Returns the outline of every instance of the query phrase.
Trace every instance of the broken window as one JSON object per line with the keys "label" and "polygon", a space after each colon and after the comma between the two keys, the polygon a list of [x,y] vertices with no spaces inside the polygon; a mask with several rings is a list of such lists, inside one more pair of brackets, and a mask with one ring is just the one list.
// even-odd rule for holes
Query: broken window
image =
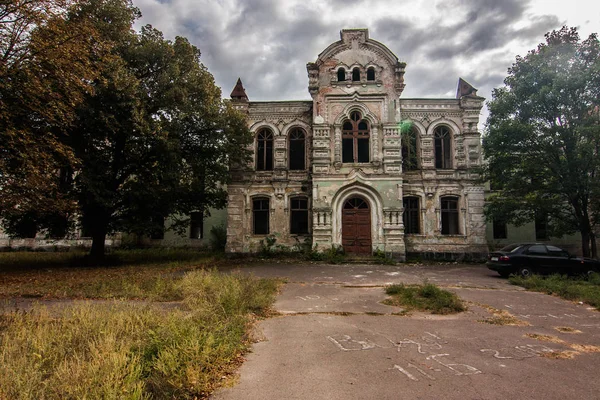
{"label": "broken window", "polygon": [[417,131],[413,126],[407,132],[402,134],[402,158],[403,170],[406,171],[414,170],[418,169],[417,144],[417,140],[418,136]]}
{"label": "broken window", "polygon": [[505,222],[501,220],[493,220],[493,238],[496,239],[506,239],[507,237],[507,226]]}
{"label": "broken window", "polygon": [[454,235],[459,234],[459,221],[458,202],[458,198],[454,197],[442,197],[441,200],[441,234],[448,235]]}
{"label": "broken window", "polygon": [[352,81],[360,81],[360,69],[358,67],[354,67],[352,71]]}
{"label": "broken window", "polygon": [[289,170],[306,170],[305,161],[305,132],[301,129],[295,129],[290,132],[289,141]]}
{"label": "broken window", "polygon": [[305,197],[290,198],[291,207],[290,222],[290,234],[307,234],[309,226],[308,199]]}
{"label": "broken window", "polygon": [[253,200],[253,233],[257,235],[269,234],[269,198],[257,198]]}
{"label": "broken window", "polygon": [[420,234],[420,220],[419,197],[404,197],[403,201],[403,205],[404,209],[403,214],[404,232],[407,234]]}
{"label": "broken window", "polygon": [[351,113],[350,120],[345,121],[343,125],[342,140],[342,161],[345,163],[365,163],[369,162],[370,156],[370,148],[369,144],[370,132],[369,123],[365,120],[363,120],[361,114],[355,111]]}
{"label": "broken window", "polygon": [[203,239],[203,212],[192,212],[190,216],[190,239]]}
{"label": "broken window", "polygon": [[375,79],[375,68],[373,67],[369,67],[367,70],[367,81],[374,81]]}
{"label": "broken window", "polygon": [[452,169],[451,156],[451,136],[450,129],[445,126],[439,126],[434,130],[435,144],[435,162],[436,168],[441,169]]}
{"label": "broken window", "polygon": [[262,129],[264,130],[259,131],[257,135],[256,167],[258,171],[273,170],[273,135],[271,131],[266,129]]}
{"label": "broken window", "polygon": [[339,68],[337,72],[337,80],[340,82],[342,82],[346,80],[346,72],[344,68]]}

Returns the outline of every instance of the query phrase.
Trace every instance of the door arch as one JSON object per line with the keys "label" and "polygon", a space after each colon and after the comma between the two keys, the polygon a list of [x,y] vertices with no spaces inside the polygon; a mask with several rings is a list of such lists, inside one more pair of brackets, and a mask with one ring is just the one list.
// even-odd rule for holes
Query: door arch
{"label": "door arch", "polygon": [[360,197],[353,197],[346,200],[343,205],[342,212],[342,246],[347,253],[356,254],[371,254],[372,249],[371,232],[371,210],[367,201]]}

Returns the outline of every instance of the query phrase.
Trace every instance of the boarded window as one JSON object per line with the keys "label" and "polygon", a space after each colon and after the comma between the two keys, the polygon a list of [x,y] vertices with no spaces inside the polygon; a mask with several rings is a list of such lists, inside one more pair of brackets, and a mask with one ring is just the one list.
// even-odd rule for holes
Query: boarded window
{"label": "boarded window", "polygon": [[403,200],[403,205],[404,209],[403,214],[404,232],[407,234],[420,234],[420,220],[419,197],[405,197]]}
{"label": "boarded window", "polygon": [[308,199],[304,197],[299,197],[290,199],[291,206],[290,223],[290,233],[295,234],[307,234],[309,226]]}
{"label": "boarded window", "polygon": [[375,68],[373,67],[369,67],[367,70],[367,81],[374,81],[375,79]]}
{"label": "boarded window", "polygon": [[439,126],[434,130],[435,146],[435,162],[436,168],[441,169],[452,169],[451,156],[451,136],[449,128],[445,126]]}
{"label": "boarded window", "polygon": [[340,82],[342,82],[346,80],[346,72],[344,68],[339,68],[337,72],[337,80]]}
{"label": "boarded window", "polygon": [[454,235],[459,234],[459,221],[458,202],[458,198],[454,197],[443,197],[441,200],[441,233],[445,235]]}
{"label": "boarded window", "polygon": [[192,212],[190,216],[191,217],[190,222],[190,239],[203,239],[203,212]]}
{"label": "boarded window", "polygon": [[505,222],[501,220],[493,220],[493,238],[496,239],[506,239],[507,237],[507,226]]}
{"label": "boarded window", "polygon": [[355,67],[352,71],[352,81],[360,81],[360,69],[357,67]]}
{"label": "boarded window", "polygon": [[253,233],[259,235],[265,234],[269,234],[269,199],[265,198],[258,198],[253,200]]}
{"label": "boarded window", "polygon": [[416,128],[410,128],[407,132],[402,134],[402,158],[403,170],[408,171],[414,170],[418,169],[417,144],[417,139],[418,137]]}
{"label": "boarded window", "polygon": [[271,131],[266,129],[260,130],[257,135],[256,160],[256,168],[258,171],[271,170],[273,169],[273,135]]}
{"label": "boarded window", "polygon": [[295,129],[290,132],[289,141],[289,170],[306,170],[305,161],[305,146],[306,142],[305,135],[304,131],[300,129]]}
{"label": "boarded window", "polygon": [[370,159],[370,130],[368,121],[364,120],[359,112],[352,112],[350,120],[345,121],[343,125],[342,138],[342,161],[345,163],[368,163]]}

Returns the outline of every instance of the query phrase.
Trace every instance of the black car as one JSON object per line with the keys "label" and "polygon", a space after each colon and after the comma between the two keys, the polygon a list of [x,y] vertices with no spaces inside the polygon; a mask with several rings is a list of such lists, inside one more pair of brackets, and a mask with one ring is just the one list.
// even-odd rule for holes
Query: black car
{"label": "black car", "polygon": [[532,274],[549,274],[556,273],[566,275],[588,275],[593,272],[600,272],[600,261],[587,258],[582,258],[571,255],[566,251],[556,246],[538,243],[528,243],[526,244],[512,244],[489,254],[487,264],[488,268],[497,272],[503,277],[507,277],[511,274],[516,274],[526,278]]}

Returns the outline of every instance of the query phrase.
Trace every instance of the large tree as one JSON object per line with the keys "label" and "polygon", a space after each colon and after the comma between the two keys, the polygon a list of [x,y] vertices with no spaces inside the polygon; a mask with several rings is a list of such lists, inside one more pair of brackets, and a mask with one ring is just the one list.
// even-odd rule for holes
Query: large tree
{"label": "large tree", "polygon": [[536,218],[547,218],[550,233],[555,236],[577,232],[581,234],[583,256],[597,256],[594,231],[598,220],[600,184],[600,122],[598,110],[600,103],[600,43],[595,33],[581,41],[576,28],[564,28],[546,34],[546,41],[523,57],[517,57],[504,82],[504,87],[495,89],[489,106],[488,131],[483,143],[487,166],[485,175],[494,191],[486,207],[487,218],[502,220],[520,225]]}
{"label": "large tree", "polygon": [[0,216],[9,232],[21,236],[35,235],[36,226],[41,219],[52,225],[73,210],[73,203],[63,190],[69,175],[66,171],[71,170],[76,163],[73,153],[63,140],[65,131],[75,117],[75,109],[93,89],[91,82],[99,75],[93,59],[102,59],[108,52],[89,20],[69,13],[74,2],[67,0],[15,0],[0,2]]}

